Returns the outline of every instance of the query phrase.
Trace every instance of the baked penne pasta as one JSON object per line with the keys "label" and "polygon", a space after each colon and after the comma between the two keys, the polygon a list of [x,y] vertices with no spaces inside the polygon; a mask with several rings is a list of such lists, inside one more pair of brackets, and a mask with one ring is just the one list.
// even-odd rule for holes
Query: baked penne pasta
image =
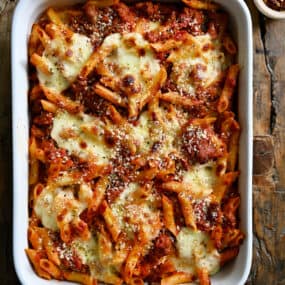
{"label": "baked penne pasta", "polygon": [[49,7],[32,27],[28,45],[30,89],[28,95],[30,118],[29,164],[29,219],[27,256],[36,273],[42,278],[70,281],[86,285],[105,284],[120,284],[141,285],[147,283],[160,283],[164,285],[191,283],[206,285],[223,264],[235,258],[245,236],[239,228],[237,213],[241,199],[235,182],[239,175],[237,167],[240,127],[232,106],[240,66],[234,61],[238,48],[232,39],[227,23],[227,14],[216,4],[210,1],[184,0],[178,6],[149,1],[124,3],[118,0],[90,0],[73,6]]}

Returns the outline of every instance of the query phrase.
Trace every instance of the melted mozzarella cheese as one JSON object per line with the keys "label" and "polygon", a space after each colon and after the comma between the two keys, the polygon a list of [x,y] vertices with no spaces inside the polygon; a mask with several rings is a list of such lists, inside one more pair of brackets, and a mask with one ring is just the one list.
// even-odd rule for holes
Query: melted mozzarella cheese
{"label": "melted mozzarella cheese", "polygon": [[48,67],[50,74],[45,74],[39,69],[37,70],[40,83],[52,91],[59,93],[69,87],[70,83],[74,81],[76,77],[80,72],[85,63],[93,52],[93,48],[89,38],[83,35],[78,34],[74,33],[71,38],[70,44],[68,43],[62,38],[58,38],[51,39],[45,47],[42,58]]}
{"label": "melted mozzarella cheese", "polygon": [[76,253],[81,260],[82,263],[88,265],[94,264],[97,260],[98,262],[98,244],[95,238],[93,237],[92,237],[87,241],[79,239],[74,239],[71,244],[71,247]]}
{"label": "melted mozzarella cheese", "polygon": [[162,146],[161,152],[164,156],[168,156],[171,152],[176,151],[180,146],[179,134],[181,131],[181,126],[183,126],[187,121],[187,119],[183,113],[179,114],[180,113],[176,112],[175,116],[167,117],[167,114],[165,110],[164,109],[161,113],[163,120],[163,121],[166,127],[163,134],[164,138],[164,142]]}
{"label": "melted mozzarella cheese", "polygon": [[[200,79],[199,86],[206,87],[212,83],[217,80],[221,73],[223,71],[228,67],[229,61],[222,51],[220,42],[213,40],[209,34],[200,36],[196,36],[191,39],[191,44],[186,45],[182,45],[179,49],[172,52],[168,60],[173,63],[173,66],[171,76],[172,80],[176,83],[178,88],[181,92],[185,92],[189,94],[194,94],[197,86],[197,77]],[[208,45],[210,48],[203,49],[203,47],[207,47]]]}
{"label": "melted mozzarella cheese", "polygon": [[150,150],[151,146],[151,140],[153,140],[154,139],[150,137],[150,131],[152,123],[152,122],[147,112],[145,112],[140,115],[138,122],[135,126],[131,126],[130,130],[130,134],[134,139],[140,150],[147,152]]}
{"label": "melted mozzarella cheese", "polygon": [[111,209],[119,224],[120,228],[125,230],[129,237],[133,237],[133,233],[136,229],[135,227],[126,222],[125,217],[126,214],[125,207],[128,203],[129,199],[130,200],[132,201],[131,196],[139,187],[140,186],[136,183],[129,183],[128,185],[120,195],[116,201],[111,205]]}
{"label": "melted mozzarella cheese", "polygon": [[149,21],[148,23],[147,21],[147,28],[143,31],[146,32],[155,31],[159,29],[160,27],[160,23],[158,22]]}
{"label": "melted mozzarella cheese", "polygon": [[150,152],[152,147],[154,143],[158,142],[162,142],[164,138],[164,135],[163,130],[160,125],[153,121],[149,112],[143,112],[140,116],[138,121],[135,126],[131,126],[130,129],[130,134],[138,147],[139,152],[143,153],[147,153]]}
{"label": "melted mozzarella cheese", "polygon": [[[98,164],[106,164],[111,156],[111,151],[106,145],[104,141],[104,135],[103,122],[98,120],[94,117],[85,114],[77,115],[73,115],[66,112],[59,112],[55,117],[53,123],[53,127],[51,132],[51,136],[56,142],[59,147],[66,149],[69,153],[77,156],[81,158],[86,160],[91,157],[95,158]],[[63,133],[70,133],[70,137],[66,137]],[[92,134],[92,129],[93,127],[95,130]]]}
{"label": "melted mozzarella cheese", "polygon": [[219,270],[220,264],[220,256],[218,252],[214,247],[209,237],[206,233],[199,231],[194,231],[189,228],[182,228],[177,237],[176,247],[178,251],[178,258],[173,260],[177,270],[191,273],[195,272],[197,267],[200,268],[206,268],[209,274],[214,274]]}
{"label": "melted mozzarella cheese", "polygon": [[146,153],[151,151],[151,149],[155,143],[159,143],[160,145],[156,151],[160,157],[165,157],[174,150],[177,143],[177,138],[181,127],[179,122],[177,118],[168,119],[163,111],[159,109],[161,115],[164,121],[166,128],[156,121],[154,121],[149,112],[144,112],[141,114],[137,123],[135,126],[131,126],[130,131],[130,135],[134,138],[136,145],[137,143],[138,148],[141,153]]}
{"label": "melted mozzarella cheese", "polygon": [[[109,53],[104,59],[104,64],[111,74],[121,79],[126,75],[132,75],[135,79],[134,85],[145,89],[145,85],[149,84],[151,80],[160,70],[160,66],[159,61],[155,57],[153,52],[148,42],[144,39],[142,35],[138,33],[130,33],[122,35],[118,33],[112,34],[106,37],[100,49],[102,53]],[[115,64],[117,67],[113,68]]]}
{"label": "melted mozzarella cheese", "polygon": [[80,214],[83,210],[87,208],[87,196],[92,197],[90,191],[92,192],[90,188],[86,186],[86,188],[79,191],[81,196],[82,200],[77,200],[74,195],[74,189],[71,187],[66,188],[47,186],[43,190],[40,194],[35,201],[34,209],[37,216],[40,219],[43,226],[54,231],[59,229],[58,225],[57,220],[58,215],[61,214],[64,209],[67,209],[67,212],[64,217],[63,222],[66,223],[70,223],[73,219],[78,218]]}
{"label": "melted mozzarella cheese", "polygon": [[134,238],[134,233],[141,229],[151,240],[157,236],[160,228],[157,230],[155,226],[160,223],[160,215],[154,204],[155,200],[154,194],[149,194],[147,198],[143,201],[145,202],[137,204],[135,199],[133,198],[133,194],[140,188],[139,184],[135,183],[129,183],[125,188],[116,201],[111,205],[111,209],[114,215],[117,219],[119,223],[120,228],[124,230],[128,234],[129,238]]}
{"label": "melted mozzarella cheese", "polygon": [[53,230],[57,230],[58,229],[57,222],[57,213],[54,211],[53,206],[55,196],[59,193],[59,189],[53,189],[49,187],[45,187],[39,196],[35,201],[34,209],[36,214],[38,218],[40,218],[42,224],[49,229]]}
{"label": "melted mozzarella cheese", "polygon": [[75,253],[80,259],[83,264],[88,265],[90,271],[90,275],[97,280],[102,282],[105,284],[109,284],[111,279],[118,274],[117,268],[118,264],[115,263],[115,254],[113,253],[110,254],[110,259],[102,261],[100,255],[103,254],[104,256],[104,248],[100,248],[98,241],[98,236],[95,236],[86,241],[78,239],[73,240],[69,247],[71,252]]}
{"label": "melted mozzarella cheese", "polygon": [[217,180],[216,167],[214,162],[208,162],[210,163],[202,164],[203,165],[198,164],[194,166],[183,174],[182,182],[185,184],[189,184],[192,192],[201,198],[202,197],[200,196],[205,197],[211,194],[217,182]]}
{"label": "melted mozzarella cheese", "polygon": [[[51,136],[56,142],[58,146],[67,150],[71,154],[87,160],[90,157],[96,158],[99,165],[100,164],[106,164],[115,154],[115,149],[106,145],[104,138],[105,127],[104,123],[96,118],[89,115],[83,114],[76,115],[65,112],[58,112],[54,118],[53,123],[53,127],[51,132]],[[178,120],[174,119],[167,119],[163,113],[162,114],[167,127],[163,128],[160,124],[152,119],[149,112],[143,112],[140,116],[138,121],[135,125],[129,124],[128,127],[128,135],[122,136],[122,137],[131,139],[137,146],[138,152],[141,154],[149,153],[155,143],[159,143],[160,145],[157,150],[158,157],[165,157],[175,149],[175,144],[177,144],[177,138],[180,128],[180,124]],[[117,133],[125,130],[114,129]],[[114,126],[109,125],[109,129],[113,129]]]}

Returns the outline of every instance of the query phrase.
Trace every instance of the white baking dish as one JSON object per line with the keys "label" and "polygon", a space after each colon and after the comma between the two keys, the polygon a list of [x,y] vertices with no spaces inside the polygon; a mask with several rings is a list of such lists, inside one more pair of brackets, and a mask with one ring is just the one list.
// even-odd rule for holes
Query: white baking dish
{"label": "white baking dish", "polygon": [[[27,98],[28,86],[27,42],[32,25],[40,14],[49,6],[70,4],[81,1],[71,0],[20,0],[14,14],[12,32],[12,60],[13,138],[14,192],[13,245],[15,269],[22,284],[33,285],[45,284],[49,285],[56,284],[70,284],[69,282],[47,281],[38,277],[32,269],[24,250],[28,245],[27,237],[28,219],[28,141],[29,137],[28,112],[28,102]],[[241,285],[245,283],[250,270],[252,253],[252,30],[250,14],[244,0],[217,0],[230,15],[232,33],[236,39],[239,49],[238,61],[241,67],[239,82],[239,98],[238,102],[239,118],[242,129],[240,141],[239,166],[241,173],[239,180],[239,189],[242,198],[240,207],[241,227],[246,236],[245,240],[236,259],[221,270],[218,274],[211,278],[213,285]]]}

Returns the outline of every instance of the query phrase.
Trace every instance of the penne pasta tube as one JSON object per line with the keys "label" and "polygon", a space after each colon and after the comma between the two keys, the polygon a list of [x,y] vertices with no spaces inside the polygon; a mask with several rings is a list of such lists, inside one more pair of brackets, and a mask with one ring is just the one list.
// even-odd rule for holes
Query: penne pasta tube
{"label": "penne pasta tube", "polygon": [[189,273],[180,272],[177,272],[173,273],[169,276],[162,278],[161,283],[161,285],[171,285],[187,283],[191,282],[194,280],[194,276],[193,275]]}
{"label": "penne pasta tube", "polygon": [[88,216],[91,218],[98,209],[99,205],[100,205],[104,198],[105,193],[108,183],[108,177],[101,177],[93,188],[93,196],[88,208]]}
{"label": "penne pasta tube", "polygon": [[202,285],[211,285],[210,278],[209,279],[209,274],[206,268],[198,268],[197,271],[198,278],[199,280],[199,284]]}
{"label": "penne pasta tube", "polygon": [[232,133],[232,134],[229,141],[228,148],[227,167],[227,171],[229,171],[230,172],[235,170],[237,162],[238,154],[239,139],[240,135],[240,131],[238,130],[237,130]]}
{"label": "penne pasta tube", "polygon": [[161,93],[159,96],[160,99],[167,102],[171,103],[175,105],[178,105],[189,108],[195,106],[199,105],[202,103],[198,100],[194,99],[179,95],[178,93],[174,92],[169,92],[167,93]]}
{"label": "penne pasta tube", "polygon": [[168,181],[170,182],[166,182],[162,183],[161,187],[166,190],[178,193],[182,192],[187,191],[189,190],[189,186],[184,184],[180,182],[174,181]]}
{"label": "penne pasta tube", "polygon": [[104,200],[101,205],[100,208],[101,206],[102,215],[105,221],[107,227],[114,241],[118,241],[117,240],[121,231],[119,227],[119,225],[116,218],[113,214],[107,202]]}
{"label": "penne pasta tube", "polygon": [[31,90],[29,94],[30,96],[29,100],[30,99],[32,101],[39,99],[42,95],[42,90],[40,85],[35,85]]}
{"label": "penne pasta tube", "polygon": [[225,216],[232,225],[235,225],[236,221],[236,212],[240,204],[240,197],[238,196],[234,197],[230,197],[226,202],[223,208],[223,211]]}
{"label": "penne pasta tube", "polygon": [[218,102],[217,109],[219,113],[222,113],[228,109],[230,104],[230,101],[232,97],[237,81],[237,79],[239,71],[240,68],[238,64],[236,64],[230,66],[228,72],[223,90]]}
{"label": "penne pasta tube", "polygon": [[110,104],[108,107],[108,114],[110,115],[112,122],[118,125],[124,124],[125,120],[113,105]]}
{"label": "penne pasta tube", "polygon": [[116,105],[123,107],[127,107],[126,103],[120,95],[110,90],[99,84],[95,84],[93,88],[94,92],[98,95]]}
{"label": "penne pasta tube", "polygon": [[112,251],[112,242],[107,233],[103,230],[101,230],[101,232],[97,234],[98,239],[99,251],[99,258],[101,263],[102,261],[102,264],[105,264],[111,261],[113,256]]}
{"label": "penne pasta tube", "polygon": [[62,223],[64,224],[59,224],[60,230],[60,236],[63,242],[68,243],[70,243],[72,238],[72,234],[70,224],[66,224]]}
{"label": "penne pasta tube", "polygon": [[144,251],[144,245],[137,241],[136,240],[135,244],[129,254],[127,258],[125,266],[123,272],[123,277],[126,282],[129,283],[133,276],[133,273],[137,264],[138,264],[140,258]]}
{"label": "penne pasta tube", "polygon": [[225,263],[226,263],[233,259],[238,255],[239,249],[238,247],[234,247],[232,248],[228,248],[224,250],[220,253],[220,263],[222,267]]}
{"label": "penne pasta tube", "polygon": [[57,12],[52,8],[48,8],[46,12],[47,15],[50,21],[55,24],[59,26],[62,25],[63,25],[63,23],[60,18]]}
{"label": "penne pasta tube", "polygon": [[169,231],[173,233],[173,234],[175,237],[178,233],[177,227],[175,222],[174,213],[174,207],[172,201],[164,195],[162,195],[162,203],[163,213],[164,223],[166,227]]}
{"label": "penne pasta tube", "polygon": [[230,229],[226,231],[225,231],[223,235],[223,246],[226,247],[238,247],[244,239],[244,234],[238,229]]}
{"label": "penne pasta tube", "polygon": [[36,53],[33,53],[31,57],[30,58],[31,63],[39,70],[44,74],[47,75],[51,75],[51,72],[49,67],[46,61],[40,56]]}
{"label": "penne pasta tube", "polygon": [[35,136],[30,138],[29,149],[29,153],[31,158],[39,160],[43,162],[45,162],[45,154],[43,150],[43,149],[38,148]]}
{"label": "penne pasta tube", "polygon": [[25,251],[31,263],[32,263],[35,270],[38,275],[43,278],[49,280],[51,279],[51,275],[46,271],[41,268],[40,263],[41,256],[40,255],[36,250],[32,249],[26,249]]}
{"label": "penne pasta tube", "polygon": [[45,29],[48,34],[51,38],[64,39],[65,42],[68,43],[70,42],[74,33],[69,29],[65,26],[61,25],[59,25],[52,23],[50,23],[46,25]]}
{"label": "penne pasta tube", "polygon": [[55,113],[57,112],[58,108],[55,104],[50,102],[46,100],[41,100],[41,103],[44,110],[48,112]]}
{"label": "penne pasta tube", "polygon": [[80,273],[75,271],[63,271],[63,275],[66,280],[70,281],[79,282],[80,284],[87,285],[96,285],[97,283],[95,279],[89,275],[84,273]]}
{"label": "penne pasta tube", "polygon": [[169,51],[174,48],[177,48],[182,45],[183,42],[182,41],[178,41],[173,39],[169,39],[163,42],[153,43],[150,45],[158,52],[164,52]]}
{"label": "penne pasta tube", "polygon": [[47,259],[40,259],[39,265],[41,269],[49,273],[53,278],[57,279],[61,279],[61,272],[59,268],[49,260]]}
{"label": "penne pasta tube", "polygon": [[[32,33],[34,37],[34,41],[35,39],[39,39],[42,44],[44,47],[48,45],[50,41],[50,37],[48,35],[38,24],[34,24],[32,28]],[[36,44],[36,42],[33,43]],[[32,55],[31,53],[30,56]]]}
{"label": "penne pasta tube", "polygon": [[96,50],[95,50],[89,58],[82,69],[78,77],[81,78],[87,78],[90,73],[96,68],[97,70],[97,66],[101,60],[103,55]]}
{"label": "penne pasta tube", "polygon": [[72,231],[77,235],[84,241],[86,241],[90,240],[91,236],[91,232],[89,230],[87,223],[86,223],[79,218],[74,218],[71,223]]}
{"label": "penne pasta tube", "polygon": [[192,120],[191,121],[191,125],[200,126],[211,125],[218,119],[215,117],[205,117],[203,118],[196,118]]}
{"label": "penne pasta tube", "polygon": [[28,233],[28,237],[29,241],[31,244],[34,250],[39,250],[43,248],[43,243],[42,238],[38,230],[37,231],[37,227],[29,226]]}
{"label": "penne pasta tube", "polygon": [[29,171],[29,185],[33,185],[37,183],[39,179],[39,161],[36,159],[32,158],[30,159],[29,168],[30,166]]}
{"label": "penne pasta tube", "polygon": [[214,188],[214,194],[218,203],[220,203],[225,195],[230,186],[237,178],[239,173],[237,172],[229,172],[220,177],[219,181],[217,183]]}
{"label": "penne pasta tube", "polygon": [[186,225],[194,229],[195,230],[197,229],[195,217],[194,212],[192,205],[191,199],[187,193],[183,192],[182,192],[178,194],[178,199],[181,206],[181,207],[185,222]]}
{"label": "penne pasta tube", "polygon": [[55,246],[51,238],[50,238],[47,230],[41,227],[40,232],[43,242],[43,246],[46,252],[48,259],[58,266],[61,264],[58,253],[56,250]]}
{"label": "penne pasta tube", "polygon": [[80,112],[83,108],[80,103],[73,101],[70,99],[61,94],[50,91],[50,90],[43,86],[41,86],[42,89],[47,99],[58,107],[63,108],[72,113],[76,113]]}
{"label": "penne pasta tube", "polygon": [[237,53],[237,48],[234,42],[231,38],[231,37],[227,35],[223,39],[223,45],[226,50],[229,54],[234,55]]}
{"label": "penne pasta tube", "polygon": [[157,167],[152,167],[141,171],[138,175],[137,177],[138,181],[148,181],[153,180],[156,176],[158,172],[159,171]]}

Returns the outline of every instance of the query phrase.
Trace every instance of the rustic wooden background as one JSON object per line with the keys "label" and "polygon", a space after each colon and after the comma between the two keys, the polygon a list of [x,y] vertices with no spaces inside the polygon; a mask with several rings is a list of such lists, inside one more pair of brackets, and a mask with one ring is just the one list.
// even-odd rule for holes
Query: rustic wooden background
{"label": "rustic wooden background", "polygon": [[[275,21],[267,19],[257,12],[251,0],[246,1],[250,8],[253,20],[254,36],[254,162],[253,194],[254,210],[254,240],[253,244],[254,250],[252,268],[247,285],[285,285],[285,21]],[[19,284],[13,267],[12,248],[12,174],[11,124],[10,51],[10,37],[12,13],[17,1],[9,0],[0,0],[0,230],[0,285],[8,285]],[[22,235],[25,239],[25,233],[17,233]]]}

